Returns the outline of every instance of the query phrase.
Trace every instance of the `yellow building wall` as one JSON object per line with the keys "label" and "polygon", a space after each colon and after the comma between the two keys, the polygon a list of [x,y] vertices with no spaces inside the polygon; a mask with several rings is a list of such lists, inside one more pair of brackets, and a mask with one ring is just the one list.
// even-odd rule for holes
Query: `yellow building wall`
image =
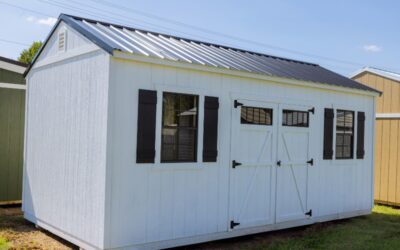
{"label": "yellow building wall", "polygon": [[[386,119],[388,118],[377,118],[376,123],[375,167],[375,177],[374,198],[377,203],[381,203],[395,205],[400,205],[400,123],[400,119],[396,118]],[[366,72],[353,78],[355,80],[383,92],[382,96],[378,97],[377,99],[376,114],[389,113],[400,113],[400,82],[389,79],[369,72]]]}

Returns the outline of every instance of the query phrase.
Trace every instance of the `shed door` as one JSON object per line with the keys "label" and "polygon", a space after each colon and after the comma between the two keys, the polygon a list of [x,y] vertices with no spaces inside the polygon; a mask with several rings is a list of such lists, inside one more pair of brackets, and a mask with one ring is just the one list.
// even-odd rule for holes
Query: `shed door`
{"label": "shed door", "polygon": [[308,169],[312,163],[306,163],[311,160],[310,151],[310,141],[312,117],[312,113],[307,111],[312,107],[287,105],[279,105],[279,131],[278,135],[277,170],[277,177],[276,212],[276,221],[279,222],[307,218],[309,210],[307,202],[308,190]]}
{"label": "shed door", "polygon": [[[246,100],[236,100],[238,105],[243,105],[232,109],[232,132],[230,187],[230,209],[231,229],[243,228],[274,223],[275,210],[275,174],[277,127],[277,105],[271,103],[250,101]],[[238,225],[231,223],[241,223]]]}

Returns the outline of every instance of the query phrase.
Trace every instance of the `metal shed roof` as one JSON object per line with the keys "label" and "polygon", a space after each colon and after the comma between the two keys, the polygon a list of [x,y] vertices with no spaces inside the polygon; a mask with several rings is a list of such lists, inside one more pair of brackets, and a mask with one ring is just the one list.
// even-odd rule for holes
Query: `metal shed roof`
{"label": "metal shed roof", "polygon": [[116,50],[123,52],[164,59],[214,67],[260,74],[271,76],[344,87],[367,91],[378,92],[378,91],[348,78],[328,70],[316,64],[298,61],[244,50],[220,45],[163,34],[138,29],[69,15],[61,14],[58,21],[63,21],[103,49],[111,54]]}

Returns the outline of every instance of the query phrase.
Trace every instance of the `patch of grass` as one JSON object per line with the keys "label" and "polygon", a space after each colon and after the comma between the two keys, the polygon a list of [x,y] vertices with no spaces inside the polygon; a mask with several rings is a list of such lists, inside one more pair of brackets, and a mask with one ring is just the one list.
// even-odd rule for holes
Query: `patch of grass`
{"label": "patch of grass", "polygon": [[6,240],[6,239],[0,237],[0,250],[6,250],[10,248],[10,246]]}
{"label": "patch of grass", "polygon": [[376,205],[373,210],[372,214],[355,218],[321,223],[312,225],[258,234],[206,243],[179,248],[183,250],[189,249],[196,250],[204,249],[213,250],[294,250],[313,249],[317,250],[321,249],[347,249],[365,250],[386,249],[400,249],[400,209],[396,209],[391,207]]}
{"label": "patch of grass", "polygon": [[265,249],[289,250],[304,249],[364,249],[400,249],[400,210],[384,206],[375,206],[371,215],[337,222],[327,223],[323,226],[317,225],[305,228],[304,232],[299,235],[289,238],[275,240],[268,246],[256,246],[252,249],[258,250]]}

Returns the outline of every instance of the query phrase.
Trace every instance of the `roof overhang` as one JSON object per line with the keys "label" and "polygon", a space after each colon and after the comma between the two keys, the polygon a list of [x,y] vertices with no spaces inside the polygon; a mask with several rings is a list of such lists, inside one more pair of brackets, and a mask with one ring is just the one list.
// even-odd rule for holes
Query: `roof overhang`
{"label": "roof overhang", "polygon": [[0,68],[3,69],[14,72],[19,74],[23,74],[24,73],[26,69],[26,65],[7,58],[0,57]]}
{"label": "roof overhang", "polygon": [[113,58],[126,60],[130,60],[145,63],[156,64],[164,66],[168,66],[172,67],[189,69],[206,72],[222,74],[241,77],[261,80],[265,80],[273,83],[299,86],[303,87],[316,88],[323,90],[328,90],[346,93],[362,95],[372,96],[376,97],[382,95],[378,90],[370,91],[363,90],[352,88],[336,86],[324,83],[309,82],[301,80],[292,79],[273,76],[269,76],[262,74],[246,72],[236,70],[211,67],[203,65],[191,64],[186,63],[178,61],[175,61],[143,56],[119,51],[114,51]]}
{"label": "roof overhang", "polygon": [[400,74],[395,73],[370,67],[365,67],[359,70],[358,70],[352,74],[351,74],[350,78],[354,79],[355,78],[360,75],[364,73],[370,73],[378,75],[392,80],[400,82]]}

